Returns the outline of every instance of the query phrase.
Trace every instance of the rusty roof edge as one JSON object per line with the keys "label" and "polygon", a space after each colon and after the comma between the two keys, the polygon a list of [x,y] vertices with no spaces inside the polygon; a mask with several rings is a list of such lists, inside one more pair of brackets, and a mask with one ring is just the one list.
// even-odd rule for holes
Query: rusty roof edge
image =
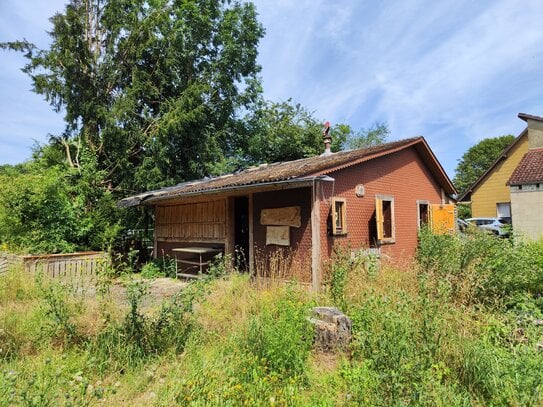
{"label": "rusty roof edge", "polygon": [[463,200],[468,194],[472,193],[474,189],[478,187],[478,186],[493,170],[498,164],[500,162],[508,157],[508,153],[516,146],[523,136],[527,134],[528,129],[526,127],[517,137],[506,149],[504,149],[500,155],[488,169],[461,195],[458,198],[459,201],[463,201]]}
{"label": "rusty roof edge", "polygon": [[144,204],[152,204],[156,202],[176,199],[177,198],[181,198],[208,195],[239,190],[257,189],[264,187],[277,185],[286,186],[282,189],[286,189],[307,186],[311,186],[314,181],[333,181],[334,179],[325,175],[320,175],[318,176],[310,176],[293,178],[285,180],[264,182],[239,185],[233,185],[225,187],[219,187],[195,191],[182,192],[174,194],[155,196],[150,196],[146,198]]}
{"label": "rusty roof edge", "polygon": [[321,175],[328,174],[332,172],[340,170],[377,158],[400,151],[413,145],[419,142],[422,137],[417,137],[406,143],[399,146],[388,149],[385,149],[369,155],[363,156],[357,159],[333,166],[311,174],[313,175]]}
{"label": "rusty roof edge", "polygon": [[441,183],[448,187],[448,193],[453,194],[457,193],[457,190],[430,148],[424,137],[421,136],[414,138],[409,142],[393,148],[380,151],[376,153],[365,156],[355,160],[322,170],[313,175],[328,174],[332,172],[337,171],[365,162],[381,157],[392,154],[410,147],[415,146],[421,143],[424,145],[426,151],[432,159],[441,176]]}

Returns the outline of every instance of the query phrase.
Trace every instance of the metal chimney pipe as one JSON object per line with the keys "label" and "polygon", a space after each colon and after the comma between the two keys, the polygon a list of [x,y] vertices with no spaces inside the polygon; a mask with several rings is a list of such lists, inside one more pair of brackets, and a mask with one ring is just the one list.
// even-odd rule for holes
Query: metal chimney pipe
{"label": "metal chimney pipe", "polygon": [[331,145],[332,139],[329,132],[330,132],[330,124],[327,120],[324,124],[323,135],[323,139],[325,146],[325,151],[322,155],[326,156],[332,154],[331,149]]}

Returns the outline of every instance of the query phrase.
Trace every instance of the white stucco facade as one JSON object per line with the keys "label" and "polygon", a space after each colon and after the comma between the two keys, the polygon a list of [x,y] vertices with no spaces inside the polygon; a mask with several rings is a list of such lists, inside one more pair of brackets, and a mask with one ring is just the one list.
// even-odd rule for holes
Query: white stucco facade
{"label": "white stucco facade", "polygon": [[513,225],[514,234],[520,234],[530,239],[536,240],[543,237],[543,184],[527,184],[529,185],[511,186],[511,210]]}

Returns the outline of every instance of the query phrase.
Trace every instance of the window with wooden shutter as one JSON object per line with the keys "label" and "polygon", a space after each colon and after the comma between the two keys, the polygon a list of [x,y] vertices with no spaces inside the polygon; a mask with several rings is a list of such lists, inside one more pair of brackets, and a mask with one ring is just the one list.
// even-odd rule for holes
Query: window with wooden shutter
{"label": "window with wooden shutter", "polygon": [[395,227],[394,204],[394,198],[390,196],[383,196],[377,195],[375,199],[375,206],[377,238],[379,243],[395,243]]}
{"label": "window with wooden shutter", "polygon": [[345,198],[332,198],[332,231],[334,235],[343,235],[347,233],[346,216],[346,202]]}

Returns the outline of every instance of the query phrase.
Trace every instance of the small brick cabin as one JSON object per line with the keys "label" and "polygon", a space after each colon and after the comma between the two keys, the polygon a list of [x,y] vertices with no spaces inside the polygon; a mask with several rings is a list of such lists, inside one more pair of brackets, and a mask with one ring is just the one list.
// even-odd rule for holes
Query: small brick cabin
{"label": "small brick cabin", "polygon": [[409,260],[415,254],[419,226],[433,218],[443,217],[445,228],[454,229],[454,205],[450,205],[449,196],[457,192],[423,137],[419,137],[384,144],[364,149],[345,151],[287,162],[261,165],[238,173],[178,184],[174,186],[129,197],[120,201],[120,206],[153,206],[155,210],[154,256],[190,257],[186,250],[208,248],[230,254],[252,271],[260,261],[268,262],[274,255],[287,252],[292,263],[305,272],[301,277],[316,288],[320,285],[322,262],[331,256],[334,245],[344,245],[352,250],[375,248],[395,261]]}

